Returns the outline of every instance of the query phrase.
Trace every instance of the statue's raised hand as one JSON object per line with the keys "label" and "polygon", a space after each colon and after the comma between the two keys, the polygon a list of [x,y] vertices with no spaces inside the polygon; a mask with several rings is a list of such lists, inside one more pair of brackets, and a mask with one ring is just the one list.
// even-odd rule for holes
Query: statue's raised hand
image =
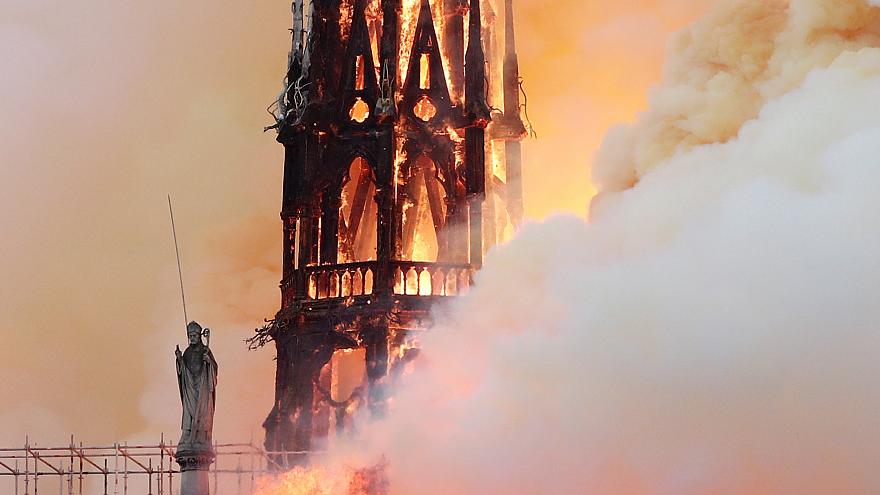
{"label": "statue's raised hand", "polygon": [[177,347],[176,345],[175,355],[177,358],[181,358],[182,357],[182,353],[178,345]]}

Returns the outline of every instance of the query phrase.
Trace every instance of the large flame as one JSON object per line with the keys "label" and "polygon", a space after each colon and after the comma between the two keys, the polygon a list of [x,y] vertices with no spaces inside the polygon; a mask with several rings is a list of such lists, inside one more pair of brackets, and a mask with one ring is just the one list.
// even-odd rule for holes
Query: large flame
{"label": "large flame", "polygon": [[345,485],[345,480],[330,475],[326,470],[318,468],[296,468],[275,478],[268,478],[260,481],[257,491],[257,495],[333,495]]}
{"label": "large flame", "polygon": [[359,469],[345,468],[337,472],[321,467],[306,468],[301,466],[279,475],[260,479],[254,495],[387,495],[389,491],[389,485],[385,471],[386,466],[383,462],[371,467]]}

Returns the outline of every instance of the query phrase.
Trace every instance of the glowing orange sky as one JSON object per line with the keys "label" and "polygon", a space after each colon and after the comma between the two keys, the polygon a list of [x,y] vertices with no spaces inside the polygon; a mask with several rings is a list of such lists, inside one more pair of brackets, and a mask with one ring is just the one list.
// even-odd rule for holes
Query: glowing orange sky
{"label": "glowing orange sky", "polygon": [[667,41],[671,33],[697,17],[710,2],[706,0],[678,1],[627,0],[618,2],[588,2],[573,0],[554,2],[550,8],[544,1],[517,1],[518,44],[526,90],[530,98],[529,112],[540,139],[527,141],[525,177],[526,211],[531,218],[539,218],[555,211],[566,210],[583,213],[593,191],[589,184],[589,164],[605,133],[612,125],[631,120],[647,105],[647,89],[659,80]]}
{"label": "glowing orange sky", "polygon": [[[178,335],[168,328],[180,320],[165,200],[168,191],[175,197],[192,315],[209,322],[221,342],[217,357],[271,381],[271,352],[244,354],[241,341],[260,320],[276,311],[280,234],[278,216],[282,149],[261,128],[271,120],[263,110],[280,88],[288,46],[289,6],[286,0],[268,2],[155,0],[147,2],[8,0],[0,4],[0,57],[6,64],[0,94],[0,233],[3,247],[0,259],[0,370],[0,396],[16,399],[0,404],[0,420],[21,429],[0,433],[0,441],[19,441],[27,431],[51,436],[72,431],[107,442],[145,427],[140,396],[168,356],[154,354],[155,349],[172,349]],[[645,105],[647,88],[659,78],[665,43],[670,33],[698,15],[707,1],[633,1],[605,2],[517,0],[518,41],[530,117],[541,138],[525,143],[526,215],[535,219],[563,209],[583,214],[592,192],[588,180],[590,161],[608,126],[631,119]],[[237,391],[261,405],[271,394],[270,383]]]}

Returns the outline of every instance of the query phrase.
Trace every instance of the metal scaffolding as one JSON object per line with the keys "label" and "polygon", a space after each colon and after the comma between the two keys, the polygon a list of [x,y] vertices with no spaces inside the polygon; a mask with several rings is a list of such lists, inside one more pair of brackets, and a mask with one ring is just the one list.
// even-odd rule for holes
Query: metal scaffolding
{"label": "metal scaffolding", "polygon": [[[42,493],[66,495],[173,495],[176,491],[176,479],[180,472],[174,460],[176,444],[167,444],[163,434],[158,444],[144,445],[114,444],[110,446],[84,446],[82,442],[76,443],[72,435],[68,447],[39,447],[28,438],[22,448],[0,448],[0,493],[18,495],[38,495]],[[287,465],[287,458],[304,457],[306,452],[269,452],[251,443],[215,443],[216,460],[210,467],[212,493],[216,495],[249,495],[254,493],[261,476],[280,471],[282,462]]]}

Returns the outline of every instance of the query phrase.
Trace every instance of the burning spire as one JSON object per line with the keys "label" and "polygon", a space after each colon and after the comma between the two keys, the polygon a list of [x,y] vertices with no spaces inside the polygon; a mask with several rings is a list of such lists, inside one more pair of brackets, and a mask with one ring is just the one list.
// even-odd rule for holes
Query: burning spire
{"label": "burning spire", "polygon": [[[276,403],[265,423],[267,450],[278,453],[274,462],[283,467],[305,463],[314,440],[326,440],[342,429],[362,403],[375,415],[384,412],[388,385],[416,355],[418,331],[430,326],[431,307],[467,291],[486,249],[503,237],[518,214],[503,203],[521,204],[520,193],[504,190],[505,157],[485,131],[495,116],[490,110],[490,100],[501,101],[506,95],[493,93],[492,75],[485,67],[502,63],[501,54],[484,46],[499,47],[503,32],[483,24],[481,0],[297,0],[294,4],[293,40],[288,73],[275,112],[279,141],[285,148],[283,200],[284,252],[281,311],[251,342],[256,347],[274,340],[277,352]],[[333,396],[328,390],[346,390],[350,397]]]}

